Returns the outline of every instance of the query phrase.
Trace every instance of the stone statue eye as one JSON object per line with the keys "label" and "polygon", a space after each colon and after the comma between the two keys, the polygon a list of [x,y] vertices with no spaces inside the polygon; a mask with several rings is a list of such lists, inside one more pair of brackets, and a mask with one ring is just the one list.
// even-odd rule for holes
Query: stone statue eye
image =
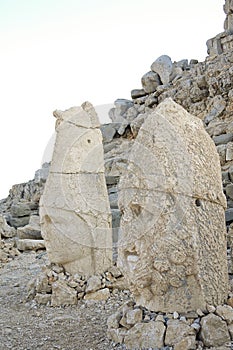
{"label": "stone statue eye", "polygon": [[195,205],[198,207],[202,206],[201,205],[201,200],[200,199],[196,199],[195,201]]}
{"label": "stone statue eye", "polygon": [[89,143],[91,143],[91,140],[89,139],[86,141]]}

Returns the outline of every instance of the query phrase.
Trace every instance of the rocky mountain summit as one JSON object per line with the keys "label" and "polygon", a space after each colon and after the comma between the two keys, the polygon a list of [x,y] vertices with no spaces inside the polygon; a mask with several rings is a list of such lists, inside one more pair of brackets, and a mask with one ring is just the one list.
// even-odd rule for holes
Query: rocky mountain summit
{"label": "rocky mountain summit", "polygon": [[[66,262],[54,261],[40,273],[36,272],[28,287],[28,299],[46,308],[68,305],[78,306],[90,300],[105,303],[124,294],[118,308],[112,316],[108,311],[107,334],[112,341],[111,348],[119,348],[136,349],[218,349],[224,350],[233,348],[233,62],[233,1],[226,0],[224,7],[226,18],[223,32],[207,41],[208,56],[203,63],[194,59],[174,61],[166,54],[157,58],[141,79],[141,87],[131,90],[131,100],[117,99],[109,113],[111,123],[100,126],[103,140],[103,155],[96,157],[91,153],[91,170],[85,162],[72,163],[62,142],[70,138],[61,139],[60,152],[65,151],[66,164],[45,164],[35,174],[34,179],[26,183],[13,186],[7,198],[0,201],[0,263],[3,271],[13,261],[17,261],[18,257],[32,251],[40,257],[45,253],[45,234],[41,234],[39,203],[44,193],[43,206],[47,208],[42,221],[47,218],[48,211],[53,211],[55,220],[58,213],[53,208],[61,210],[59,218],[75,204],[70,200],[66,208],[54,184],[54,180],[59,172],[63,185],[80,195],[74,184],[74,175],[81,179],[86,173],[90,177],[89,188],[81,187],[86,196],[82,209],[88,219],[94,225],[86,204],[90,200],[97,211],[96,198],[87,191],[93,185],[96,174],[100,177],[105,199],[110,205],[100,220],[105,230],[110,222],[109,215],[111,210],[112,224],[112,241],[113,263],[117,261],[119,239],[121,243],[119,251],[121,267],[102,265],[104,270],[88,274],[88,268],[82,273],[75,274],[75,270],[80,268],[78,261],[66,270]],[[163,117],[162,108],[168,103],[173,113],[185,113],[173,106],[177,103],[198,120],[200,127],[195,129],[190,118],[191,126],[186,122],[186,143],[180,143],[181,131],[177,133],[172,120],[166,125],[168,144],[174,137],[174,149],[165,147],[167,155],[156,160],[157,169],[161,170],[161,163],[166,159],[169,171],[179,168],[179,177],[177,181],[183,184],[185,190],[200,187],[198,195],[189,194],[189,200],[195,197],[195,201],[187,205],[191,214],[183,228],[178,228],[176,236],[184,234],[186,238],[179,241],[172,240],[173,251],[168,254],[166,239],[162,234],[163,221],[161,225],[161,242],[154,241],[154,233],[146,244],[140,236],[144,229],[145,221],[140,222],[141,216],[140,198],[144,198],[141,191],[135,202],[130,201],[132,194],[131,182],[140,190],[145,190],[143,182],[146,178],[147,198],[151,196],[155,183],[151,186],[148,170],[154,163],[148,155],[137,148],[143,133],[147,135],[142,143],[151,150],[159,148],[159,139],[162,133]],[[80,138],[76,151],[82,149],[87,132],[88,152],[92,152],[92,136],[95,141],[94,145],[99,145],[100,135],[97,124],[85,126],[88,130],[83,131],[83,126],[78,123]],[[57,127],[67,133],[66,127],[73,133],[69,117],[75,125],[77,111],[76,107],[64,112],[55,111],[54,115],[57,119]],[[187,169],[199,146],[206,154],[199,158],[200,164],[210,170],[205,179],[200,169],[194,173],[181,170]],[[197,295],[187,293],[187,286],[181,281],[193,279],[196,273],[202,276],[201,284],[195,286]],[[195,230],[201,220],[200,208],[205,210],[205,217],[211,212],[210,222],[215,222],[215,232],[210,225]],[[175,218],[183,211],[172,195],[166,205],[173,210]],[[156,282],[147,281],[150,268],[150,246],[157,258],[153,263],[153,277]],[[181,164],[174,166],[173,161],[177,143],[184,156]],[[221,197],[221,180],[218,184],[217,153],[221,169],[223,190],[225,197]],[[56,251],[58,242],[53,237],[51,257],[60,257],[60,250]],[[48,188],[48,181],[53,181],[54,196],[50,206],[48,202],[51,198]],[[67,248],[63,247],[64,258],[78,245],[76,241]],[[147,263],[137,271],[138,251]],[[203,125],[213,142],[203,144]],[[160,180],[160,185],[166,187],[170,180],[165,171]],[[93,117],[90,104],[85,103],[82,111]],[[167,297],[173,287],[180,288],[175,298]],[[197,143],[190,156],[187,151],[193,144],[188,141],[196,139]],[[131,205],[135,221],[128,217],[127,205]],[[208,243],[204,249],[205,241],[197,242],[204,231]],[[229,290],[225,276],[226,259],[228,268]],[[158,203],[152,200],[153,214],[157,209]],[[103,168],[98,168],[98,159],[104,159]],[[212,278],[215,282],[203,292],[202,285],[210,285]],[[187,253],[192,258],[188,265],[184,257]],[[202,293],[202,301],[197,308],[196,302]],[[155,124],[153,118],[157,118],[157,130],[152,133]],[[225,226],[221,218],[225,206]],[[70,164],[76,164],[78,169],[69,169]],[[191,226],[194,235],[186,235]],[[196,267],[195,253],[200,257]],[[72,172],[72,180],[64,180]],[[65,191],[65,199],[73,197]],[[225,228],[227,233],[227,244],[225,245]],[[166,274],[167,282],[160,278]],[[94,349],[107,349],[100,345]],[[167,256],[168,265],[161,253]],[[70,157],[80,157],[75,152]],[[143,176],[137,177],[142,168]],[[203,201],[209,200],[210,208]],[[129,180],[129,169],[133,170]],[[64,127],[64,120],[70,124]],[[51,221],[44,226],[51,227]],[[219,288],[221,296],[216,297]],[[179,298],[181,289],[184,294]],[[185,241],[185,248],[180,249]],[[126,197],[125,187],[129,193]],[[215,184],[218,190],[213,191]],[[174,280],[174,269],[177,274]],[[172,183],[174,189],[177,184]],[[200,272],[191,272],[196,269]]]}

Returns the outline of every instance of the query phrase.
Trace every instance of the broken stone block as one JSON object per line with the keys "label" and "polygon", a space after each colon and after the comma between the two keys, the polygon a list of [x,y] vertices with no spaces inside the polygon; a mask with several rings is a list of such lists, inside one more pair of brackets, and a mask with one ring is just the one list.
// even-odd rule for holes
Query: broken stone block
{"label": "broken stone block", "polygon": [[47,305],[50,301],[51,303],[51,294],[40,294],[39,293],[35,296],[35,300],[38,304]]}
{"label": "broken stone block", "polygon": [[213,314],[210,314],[202,318],[201,323],[202,328],[201,329],[200,333],[200,337],[203,342],[205,346],[209,347],[214,346],[220,346],[225,344],[230,341],[230,336],[228,330],[228,328],[226,322],[221,319],[220,317]]}
{"label": "broken stone block", "polygon": [[162,55],[153,62],[151,66],[151,70],[159,75],[160,78],[163,84],[168,84],[170,81],[170,74],[171,74],[173,69],[173,65],[170,57],[166,55]]}
{"label": "broken stone block", "polygon": [[216,118],[220,117],[224,110],[225,110],[226,106],[226,102],[221,95],[216,95],[218,96],[214,96],[211,103],[211,108],[208,114],[206,115],[204,120],[206,124],[207,124]]}
{"label": "broken stone block", "polygon": [[138,323],[130,329],[126,335],[124,340],[125,344],[128,349],[137,349],[158,348],[162,348],[164,345],[164,336],[166,328],[164,324],[162,322],[152,321],[148,323]]}
{"label": "broken stone block", "polygon": [[145,92],[147,93],[151,93],[155,91],[158,86],[162,84],[162,83],[158,74],[154,72],[150,71],[143,75],[143,76],[141,79],[142,86]]}
{"label": "broken stone block", "polygon": [[222,319],[226,321],[228,325],[232,323],[233,323],[233,308],[231,306],[227,305],[218,305],[216,309],[216,314],[222,318]]}
{"label": "broken stone block", "polygon": [[53,283],[52,284],[52,291],[51,302],[51,306],[55,307],[58,306],[73,305],[77,304],[77,292],[72,288],[68,286],[67,285],[65,281],[57,281]]}
{"label": "broken stone block", "polygon": [[42,166],[42,168],[36,171],[35,174],[34,179],[35,183],[44,183],[47,179],[49,173],[49,169],[50,165],[49,163],[44,163]]}
{"label": "broken stone block", "polygon": [[229,142],[227,145],[226,150],[226,161],[230,161],[233,160],[233,142]]}
{"label": "broken stone block", "polygon": [[16,241],[17,249],[20,251],[34,250],[36,251],[41,249],[45,249],[45,242],[44,240],[26,239],[20,239]]}
{"label": "broken stone block", "polygon": [[53,112],[57,119],[56,132],[57,132],[55,146],[49,174],[40,203],[40,209],[42,236],[45,240],[48,256],[51,262],[61,264],[69,273],[89,276],[98,273],[102,273],[110,267],[112,262],[112,246],[111,215],[104,173],[104,167],[102,137],[97,116],[93,107],[88,102],[79,107],[74,107],[64,112],[59,111]]}
{"label": "broken stone block", "polygon": [[9,216],[9,220],[8,218],[9,224],[15,228],[22,227],[29,224],[29,222],[30,216],[20,217],[12,217],[10,214]]}
{"label": "broken stone block", "polygon": [[0,237],[2,236],[6,238],[11,238],[15,236],[16,234],[16,230],[15,228],[8,225],[4,216],[0,215]]}
{"label": "broken stone block", "polygon": [[47,293],[51,293],[51,285],[49,285],[48,277],[46,273],[41,273],[36,279],[35,284],[34,282],[34,286],[35,288],[37,293],[42,294]]}
{"label": "broken stone block", "polygon": [[165,340],[165,345],[174,346],[175,344],[179,344],[184,338],[189,337],[194,337],[195,340],[195,333],[196,335],[194,328],[193,328],[187,324],[178,320],[168,320],[166,333]]}
{"label": "broken stone block", "polygon": [[233,14],[231,13],[229,14],[228,14],[224,22],[224,28],[228,35],[229,34],[233,34]]}
{"label": "broken stone block", "polygon": [[8,254],[2,250],[0,248],[0,262],[6,263],[7,261],[8,263]]}
{"label": "broken stone block", "polygon": [[119,323],[122,316],[121,317],[121,313],[117,312],[107,318],[107,325],[109,329],[118,329],[119,327]]}
{"label": "broken stone block", "polygon": [[216,147],[216,148],[219,155],[220,164],[223,165],[225,164],[226,160],[226,146],[227,145],[223,144]]}
{"label": "broken stone block", "polygon": [[225,213],[225,219],[227,223],[229,223],[233,221],[233,208],[228,208]]}
{"label": "broken stone block", "polygon": [[121,177],[119,185],[119,208],[122,212],[121,227],[121,236],[118,247],[118,265],[129,284],[134,297],[137,304],[143,306],[152,311],[173,312],[183,313],[200,309],[204,310],[207,303],[213,305],[219,305],[227,299],[228,287],[225,216],[226,200],[222,189],[221,172],[218,154],[213,142],[205,130],[202,121],[191,115],[170,99],[166,99],[152,112],[147,117],[138,134],[129,156],[127,171]]}
{"label": "broken stone block", "polygon": [[17,230],[17,236],[21,239],[42,239],[41,232],[40,224],[40,220],[39,216],[33,215],[30,217],[29,224],[23,227],[19,227]]}
{"label": "broken stone block", "polygon": [[119,115],[124,115],[127,110],[131,107],[133,107],[133,102],[129,100],[125,99],[118,99],[114,101],[114,104],[116,108],[116,113]]}
{"label": "broken stone block", "polygon": [[101,287],[101,277],[99,276],[91,276],[87,281],[86,293],[89,293],[94,292],[100,289]]}
{"label": "broken stone block", "polygon": [[213,141],[215,142],[216,146],[220,145],[221,144],[226,144],[231,141],[233,140],[233,135],[232,133],[230,134],[224,134],[217,136],[213,137]]}
{"label": "broken stone block", "polygon": [[102,134],[104,143],[105,142],[111,142],[113,140],[115,133],[116,135],[116,130],[113,125],[114,124],[105,124],[101,126],[101,129],[100,127]]}
{"label": "broken stone block", "polygon": [[174,350],[195,350],[197,349],[196,344],[196,340],[195,336],[189,336],[184,338],[174,346]]}
{"label": "broken stone block", "polygon": [[126,323],[129,325],[135,325],[136,323],[140,323],[142,320],[142,310],[140,309],[134,309],[132,310],[128,310],[126,313]]}
{"label": "broken stone block", "polygon": [[144,89],[134,89],[131,91],[131,95],[132,99],[135,99],[146,96],[147,94]]}
{"label": "broken stone block", "polygon": [[12,205],[11,208],[11,213],[13,217],[20,217],[29,216],[31,213],[31,209],[29,203],[25,202],[19,202],[17,203]]}
{"label": "broken stone block", "polygon": [[123,328],[118,329],[110,328],[112,329],[108,329],[107,333],[107,337],[113,341],[117,344],[119,343],[120,344],[124,342],[125,335],[127,334],[127,330]]}
{"label": "broken stone block", "polygon": [[89,293],[84,296],[84,299],[87,300],[104,301],[106,301],[110,296],[110,292],[108,288],[103,288],[105,289],[101,289],[95,292]]}

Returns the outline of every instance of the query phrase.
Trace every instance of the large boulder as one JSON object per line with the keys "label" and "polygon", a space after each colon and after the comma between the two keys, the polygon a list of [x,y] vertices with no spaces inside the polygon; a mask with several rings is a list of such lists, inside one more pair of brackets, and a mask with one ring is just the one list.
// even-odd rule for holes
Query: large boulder
{"label": "large boulder", "polygon": [[173,70],[173,64],[170,57],[166,55],[163,55],[159,57],[152,63],[151,68],[152,71],[158,74],[163,84],[168,84],[170,81],[170,76]]}
{"label": "large boulder", "polygon": [[141,80],[143,88],[145,92],[150,93],[154,92],[158,86],[162,84],[162,83],[158,74],[154,72],[151,71],[145,74],[144,74]]}
{"label": "large boulder", "polygon": [[33,215],[30,217],[29,224],[23,227],[19,227],[17,230],[17,234],[18,238],[23,239],[42,239],[41,233],[40,220],[39,216],[35,215]]}
{"label": "large boulder", "polygon": [[142,323],[138,323],[130,329],[125,337],[125,343],[128,349],[135,349],[162,348],[164,345],[164,336],[166,328],[164,324],[161,322],[154,321],[156,322]]}
{"label": "large boulder", "polygon": [[213,314],[210,314],[202,318],[201,323],[202,329],[201,327],[200,337],[202,340],[205,346],[209,347],[214,346],[220,346],[225,344],[230,341],[230,337],[227,326],[226,322],[221,319],[220,317]]}

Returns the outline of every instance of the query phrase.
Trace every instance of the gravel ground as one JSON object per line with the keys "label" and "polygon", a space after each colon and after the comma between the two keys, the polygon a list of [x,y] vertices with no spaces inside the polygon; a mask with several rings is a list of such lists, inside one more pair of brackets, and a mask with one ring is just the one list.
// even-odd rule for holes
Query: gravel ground
{"label": "gravel ground", "polygon": [[69,350],[97,350],[126,349],[122,345],[115,346],[107,339],[106,334],[107,327],[106,323],[108,316],[115,312],[115,310],[127,300],[128,296],[122,292],[118,292],[114,295],[106,302],[93,302],[81,301],[75,306],[54,308],[46,306],[37,306],[34,301],[27,302],[27,283],[40,272],[42,266],[46,265],[47,261],[46,254],[38,254],[31,252],[22,254],[3,266],[0,270],[0,350],[10,349],[21,350],[50,350],[54,349]]}

